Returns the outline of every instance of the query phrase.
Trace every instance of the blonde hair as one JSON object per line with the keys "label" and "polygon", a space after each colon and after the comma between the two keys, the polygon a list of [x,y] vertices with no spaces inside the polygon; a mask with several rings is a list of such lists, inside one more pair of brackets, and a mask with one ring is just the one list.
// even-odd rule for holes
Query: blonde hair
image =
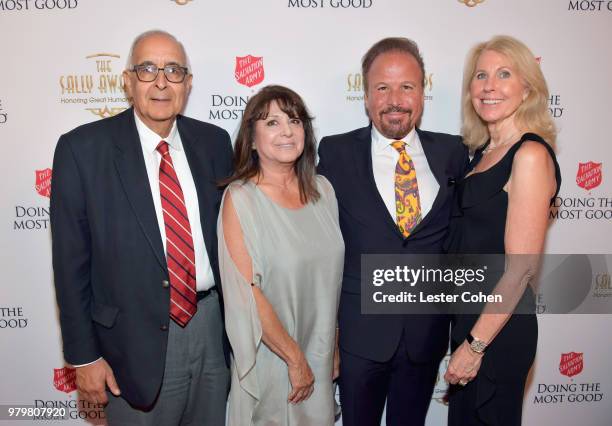
{"label": "blonde hair", "polygon": [[463,78],[462,111],[463,118],[462,133],[465,143],[472,151],[483,145],[490,137],[486,123],[479,117],[473,107],[470,92],[470,86],[473,79],[478,59],[484,51],[494,51],[507,57],[529,91],[527,96],[517,110],[515,116],[515,123],[518,128],[538,134],[552,146],[554,146],[556,135],[556,129],[548,110],[549,91],[541,69],[533,54],[525,44],[511,36],[495,36],[491,40],[477,44],[469,53],[465,65]]}

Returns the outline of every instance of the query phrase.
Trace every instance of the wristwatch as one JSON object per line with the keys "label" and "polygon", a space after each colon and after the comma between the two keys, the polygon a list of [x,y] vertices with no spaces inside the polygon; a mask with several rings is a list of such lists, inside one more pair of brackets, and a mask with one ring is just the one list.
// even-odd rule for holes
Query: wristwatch
{"label": "wristwatch", "polygon": [[487,343],[474,337],[471,333],[469,333],[466,338],[467,341],[471,350],[476,353],[480,354],[484,354],[487,348]]}

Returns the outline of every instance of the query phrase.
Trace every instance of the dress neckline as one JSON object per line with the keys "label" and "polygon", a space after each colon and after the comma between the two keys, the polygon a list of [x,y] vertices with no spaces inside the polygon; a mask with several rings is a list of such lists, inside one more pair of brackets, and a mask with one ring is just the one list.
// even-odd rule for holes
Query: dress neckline
{"label": "dress neckline", "polygon": [[515,145],[519,144],[524,140],[525,136],[531,133],[524,133],[519,139],[510,146],[508,150],[498,161],[488,168],[484,170],[479,172],[471,173],[471,172],[482,158],[484,151],[490,143],[490,138],[483,146],[477,150],[477,152],[475,156],[478,155],[478,159],[468,174],[463,178],[466,180],[471,177],[477,175],[484,174],[495,168],[505,160],[507,156],[511,153]]}
{"label": "dress neckline", "polygon": [[258,187],[258,185],[253,182],[249,180],[248,183],[254,187],[256,192],[257,192],[269,203],[276,207],[286,211],[293,212],[298,212],[302,211],[307,208],[309,203],[305,204],[301,207],[297,208],[292,208],[286,207],[273,200],[262,190]]}

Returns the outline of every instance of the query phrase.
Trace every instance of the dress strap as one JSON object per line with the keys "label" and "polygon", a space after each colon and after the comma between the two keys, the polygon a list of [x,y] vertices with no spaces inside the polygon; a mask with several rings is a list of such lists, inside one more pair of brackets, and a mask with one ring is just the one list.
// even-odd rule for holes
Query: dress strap
{"label": "dress strap", "polygon": [[561,181],[561,176],[560,167],[557,161],[555,152],[551,146],[540,136],[534,133],[526,133],[522,135],[519,141],[512,146],[509,151],[510,155],[508,155],[511,159],[512,162],[515,154],[525,141],[530,141],[537,142],[543,145],[547,150],[553,161],[555,169],[555,174],[557,185],[555,193],[551,200],[552,201],[558,194],[560,189]]}
{"label": "dress strap", "polygon": [[548,146],[549,146],[547,142],[540,136],[534,133],[527,132],[522,135],[519,141],[519,142],[523,142],[527,140],[536,141],[544,144]]}
{"label": "dress strap", "polygon": [[543,138],[538,135],[534,133],[524,133],[521,137],[508,151],[513,153],[509,156],[513,157],[516,152],[521,147],[524,142],[529,141],[537,142],[545,146],[553,158],[555,158],[555,154],[551,147]]}

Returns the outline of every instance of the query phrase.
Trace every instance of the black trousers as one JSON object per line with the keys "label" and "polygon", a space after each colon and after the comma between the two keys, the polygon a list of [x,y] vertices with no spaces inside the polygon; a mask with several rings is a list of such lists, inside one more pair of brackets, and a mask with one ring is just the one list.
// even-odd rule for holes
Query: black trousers
{"label": "black trousers", "polygon": [[415,363],[408,357],[405,334],[401,339],[397,349],[392,358],[385,362],[379,362],[365,359],[340,349],[341,362],[339,383],[340,387],[340,400],[342,407],[342,425],[347,426],[380,426],[386,400],[386,426],[423,426],[431,399],[440,362],[430,363]]}

